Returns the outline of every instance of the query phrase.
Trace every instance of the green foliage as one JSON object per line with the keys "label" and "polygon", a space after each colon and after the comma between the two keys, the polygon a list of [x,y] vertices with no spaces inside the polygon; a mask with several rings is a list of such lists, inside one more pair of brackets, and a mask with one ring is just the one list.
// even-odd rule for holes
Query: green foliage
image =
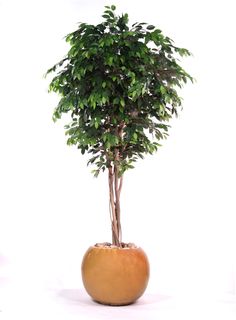
{"label": "green foliage", "polygon": [[99,25],[92,25],[85,23],[80,23],[77,30],[67,35],[65,40],[71,45],[66,57],[47,71],[55,74],[48,89],[59,94],[61,98],[53,114],[54,121],[61,118],[63,113],[71,113],[71,122],[65,126],[68,145],[76,145],[83,153],[88,152],[91,156],[88,163],[97,166],[93,174],[98,175],[100,171],[104,170],[112,165],[117,165],[120,176],[128,169],[133,168],[133,163],[147,153],[152,154],[160,147],[159,141],[165,138],[168,134],[168,122],[178,111],[181,106],[181,100],[175,88],[180,88],[188,81],[193,79],[177,62],[180,57],[189,56],[190,52],[186,49],[176,47],[171,39],[163,35],[162,31],[154,26],[143,23],[134,23],[130,28],[127,14],[115,15],[116,6],[106,6],[103,16],[104,20]]}

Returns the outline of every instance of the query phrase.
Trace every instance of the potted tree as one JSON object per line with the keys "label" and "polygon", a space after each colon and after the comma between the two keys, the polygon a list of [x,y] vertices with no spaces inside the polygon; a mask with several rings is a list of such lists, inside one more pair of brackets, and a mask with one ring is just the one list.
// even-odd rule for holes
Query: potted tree
{"label": "potted tree", "polygon": [[49,86],[49,90],[58,93],[61,97],[54,111],[53,116],[54,121],[59,120],[64,113],[69,113],[71,117],[71,122],[65,126],[68,145],[75,145],[83,154],[88,153],[90,157],[88,163],[94,165],[93,173],[97,177],[101,171],[106,171],[108,175],[110,210],[112,237],[112,243],[101,243],[90,247],[83,258],[82,267],[82,277],[85,288],[90,296],[96,301],[104,304],[115,305],[121,305],[130,304],[140,297],[146,288],[149,276],[149,263],[146,255],[141,248],[129,243],[122,242],[121,236],[120,207],[120,199],[124,172],[133,167],[135,162],[146,154],[152,154],[160,147],[160,141],[168,135],[168,122],[178,111],[181,106],[181,100],[176,89],[193,78],[177,63],[179,57],[191,55],[187,49],[177,47],[169,37],[164,36],[161,30],[152,25],[141,23],[128,24],[128,14],[123,14],[119,16],[115,13],[116,6],[106,6],[103,16],[104,20],[96,25],[80,23],[78,29],[66,36],[66,40],[70,45],[70,50],[64,58],[46,73],[56,73]]}

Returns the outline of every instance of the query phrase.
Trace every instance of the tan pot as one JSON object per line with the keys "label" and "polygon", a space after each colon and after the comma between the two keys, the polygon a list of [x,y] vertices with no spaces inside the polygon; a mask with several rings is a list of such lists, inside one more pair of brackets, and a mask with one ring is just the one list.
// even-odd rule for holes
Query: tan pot
{"label": "tan pot", "polygon": [[103,304],[112,305],[125,305],[130,304],[137,300],[144,292],[147,286],[149,277],[149,263],[145,252],[140,248],[124,248],[100,246],[93,246],[88,249],[84,256],[82,264],[82,277],[85,289],[90,296],[96,301]]}

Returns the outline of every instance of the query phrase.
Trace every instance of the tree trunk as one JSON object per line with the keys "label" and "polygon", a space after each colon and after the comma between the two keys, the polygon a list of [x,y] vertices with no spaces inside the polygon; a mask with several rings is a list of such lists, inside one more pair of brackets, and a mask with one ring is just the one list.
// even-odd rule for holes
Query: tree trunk
{"label": "tree trunk", "polygon": [[120,196],[122,185],[123,177],[119,177],[118,174],[118,169],[116,165],[109,167],[109,200],[110,210],[112,229],[112,244],[120,247],[121,246],[122,236],[121,232],[120,211]]}
{"label": "tree trunk", "polygon": [[[119,176],[119,169],[120,155],[120,151],[118,147],[114,151],[114,159],[110,162],[109,173],[109,193],[110,211],[112,227],[112,244],[121,247],[122,235],[121,229],[120,212],[120,197],[122,186],[123,180],[123,176]],[[116,135],[122,142],[123,136],[123,132],[125,125],[123,121],[116,129]]]}

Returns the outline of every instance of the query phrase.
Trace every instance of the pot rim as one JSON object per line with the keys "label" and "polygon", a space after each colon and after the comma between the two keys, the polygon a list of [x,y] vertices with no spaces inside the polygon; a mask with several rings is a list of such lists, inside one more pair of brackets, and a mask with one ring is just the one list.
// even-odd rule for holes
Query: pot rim
{"label": "pot rim", "polygon": [[115,250],[113,249],[120,250],[128,250],[130,249],[135,250],[140,250],[141,248],[141,247],[136,245],[133,243],[123,243],[122,241],[122,246],[120,247],[107,242],[103,242],[105,243],[96,243],[96,244],[91,246],[91,248],[98,249],[102,249]]}

